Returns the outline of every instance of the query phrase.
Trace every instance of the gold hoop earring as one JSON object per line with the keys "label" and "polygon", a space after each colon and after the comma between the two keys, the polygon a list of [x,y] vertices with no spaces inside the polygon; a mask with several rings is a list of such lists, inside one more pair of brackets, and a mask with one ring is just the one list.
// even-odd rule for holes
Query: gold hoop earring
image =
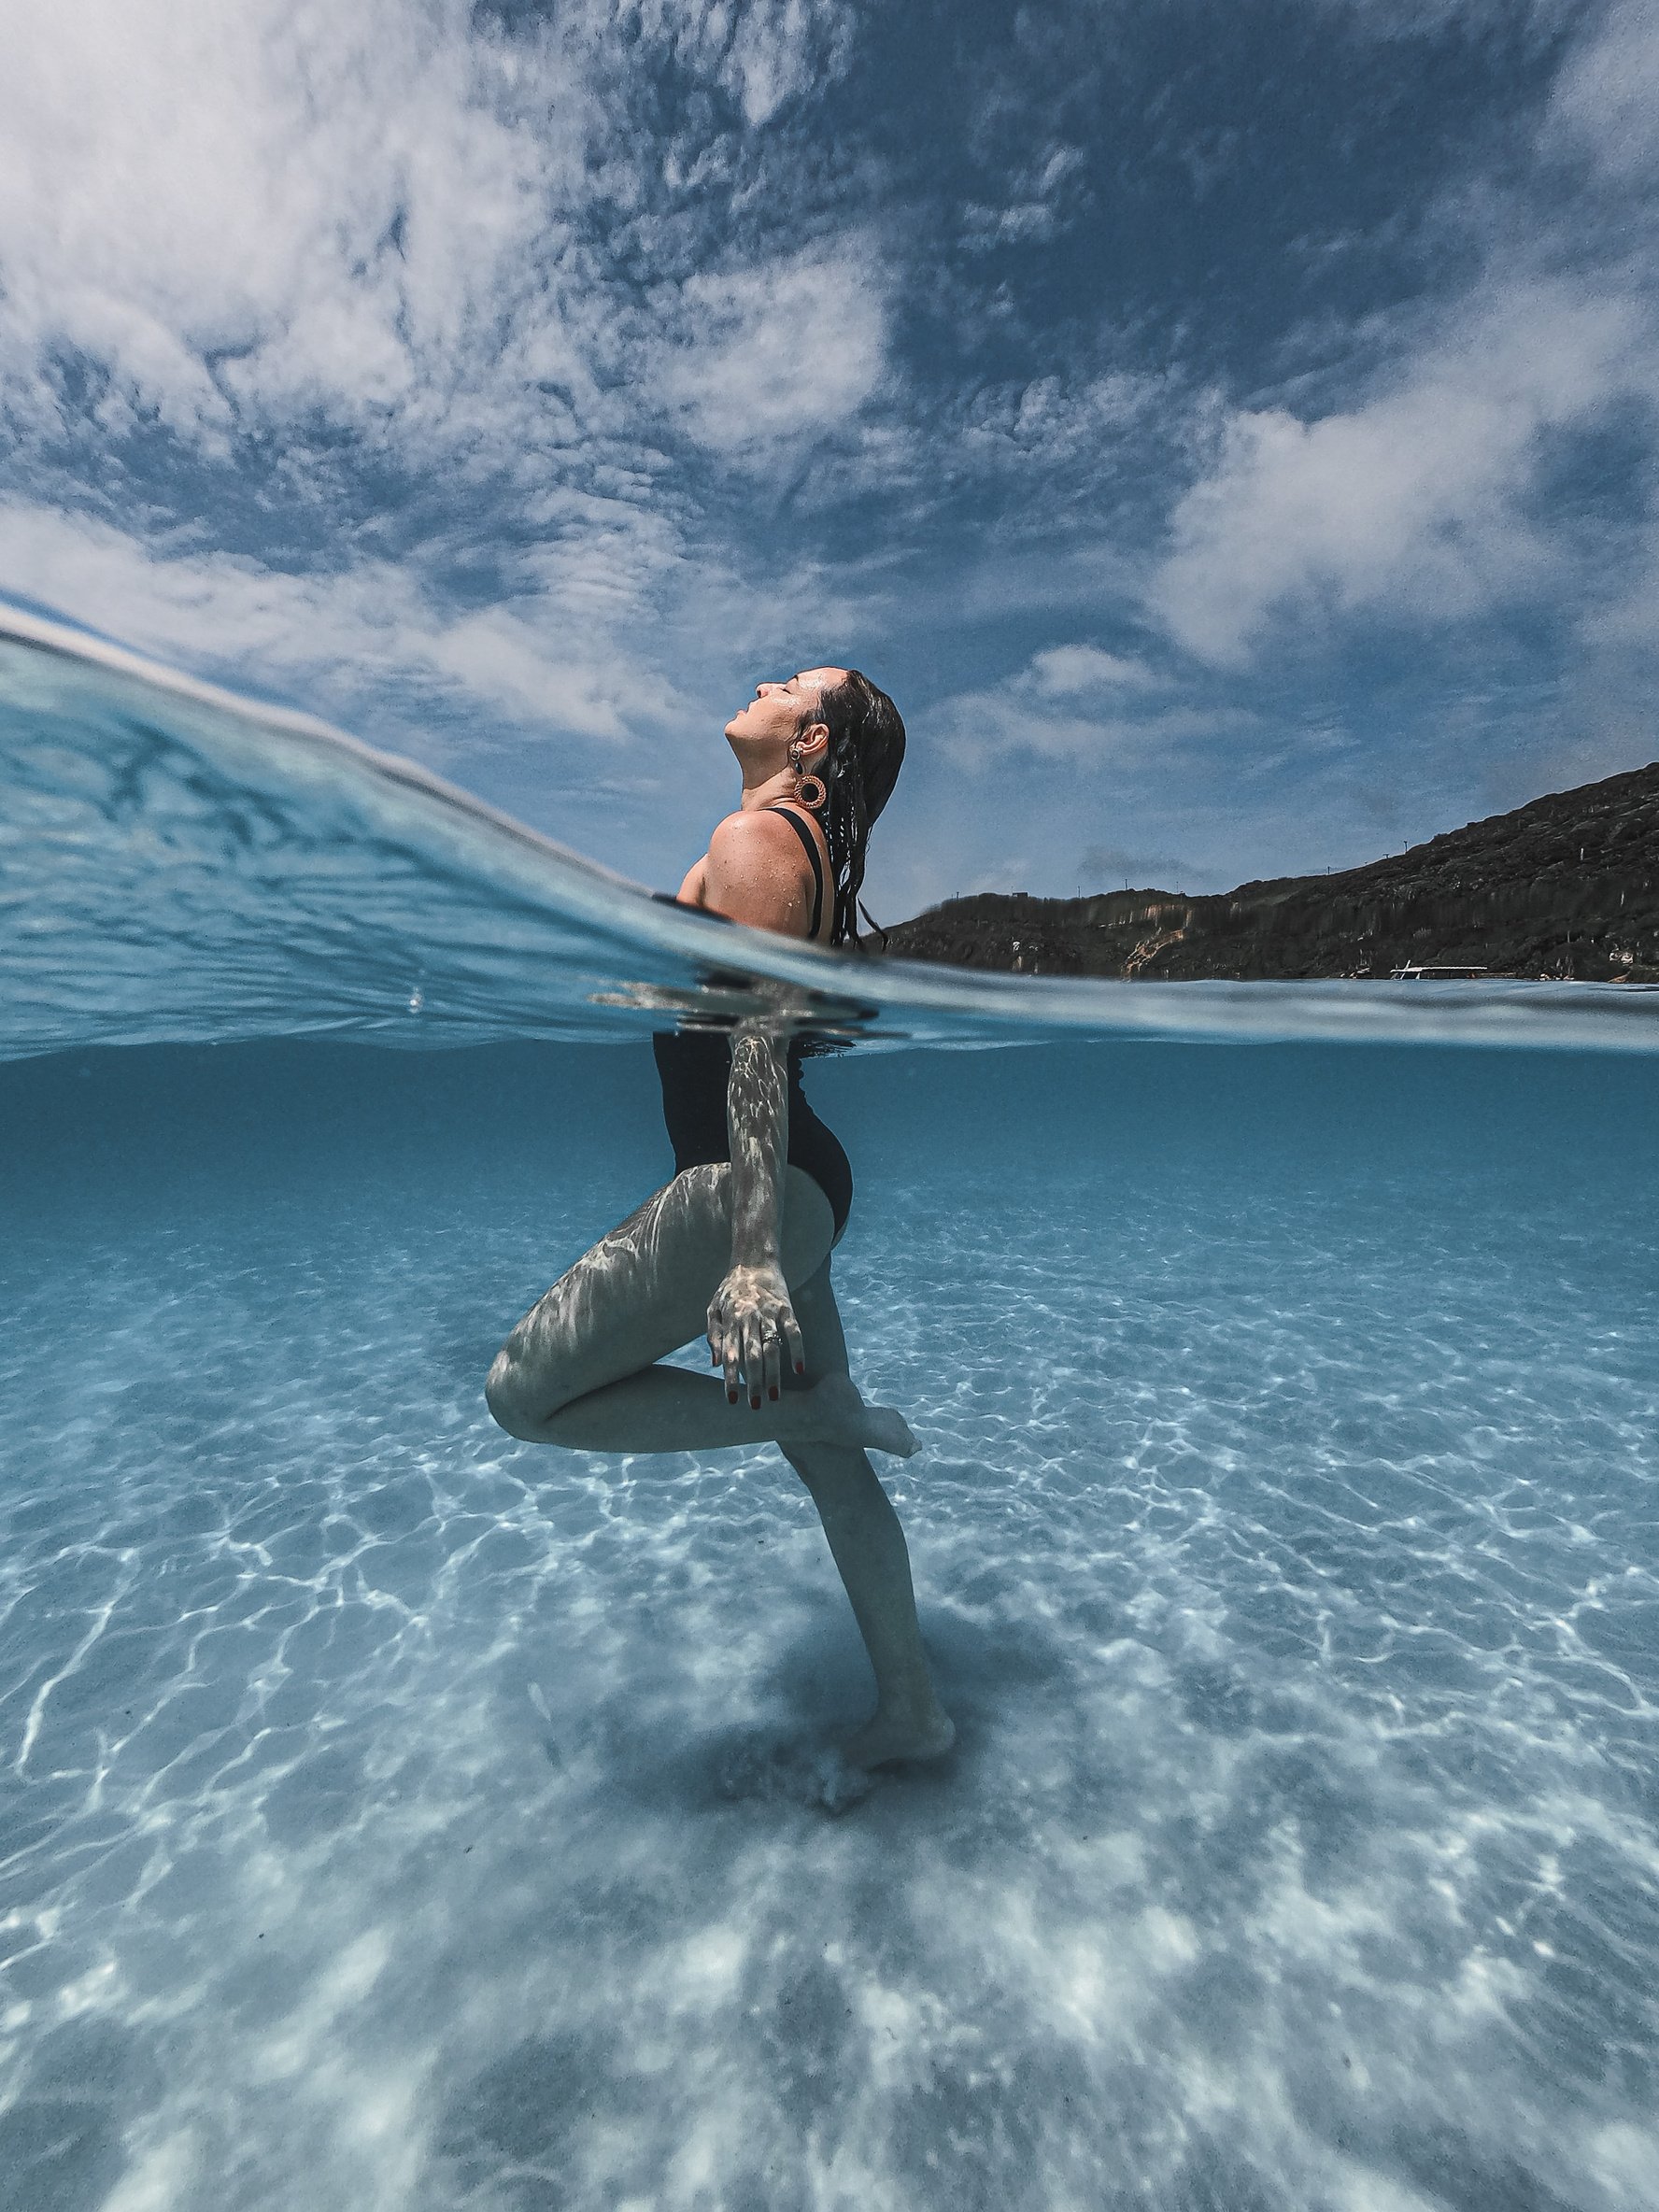
{"label": "gold hoop earring", "polygon": [[788,761],[797,784],[795,799],[809,811],[817,813],[826,805],[829,794],[825,782],[815,774],[801,775],[803,747],[797,741],[789,747]]}

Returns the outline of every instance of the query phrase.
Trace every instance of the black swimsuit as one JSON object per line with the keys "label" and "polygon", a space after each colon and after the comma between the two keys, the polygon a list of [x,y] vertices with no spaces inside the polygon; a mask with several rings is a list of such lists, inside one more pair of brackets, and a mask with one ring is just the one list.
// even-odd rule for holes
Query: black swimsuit
{"label": "black swimsuit", "polygon": [[[730,1068],[729,1035],[718,1030],[694,1029],[655,1035],[653,1046],[661,1086],[664,1118],[674,1156],[676,1173],[697,1165],[730,1162],[727,1102]],[[792,1042],[787,1056],[787,1163],[804,1170],[819,1185],[831,1208],[838,1241],[850,1214],[853,1183],[850,1162],[837,1139],[808,1104],[801,1084],[801,1042]],[[822,917],[824,884],[822,864],[814,832],[793,813],[781,805],[775,809],[792,823],[812,863],[815,886],[811,937],[815,939]]]}

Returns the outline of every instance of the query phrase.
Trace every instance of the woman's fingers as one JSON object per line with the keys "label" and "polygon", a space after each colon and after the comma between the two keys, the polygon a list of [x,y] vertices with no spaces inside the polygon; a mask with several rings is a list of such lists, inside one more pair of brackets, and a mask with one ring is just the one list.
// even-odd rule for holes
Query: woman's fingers
{"label": "woman's fingers", "polygon": [[732,1337],[734,1364],[740,1390],[747,1394],[748,1347],[747,1340],[748,1326],[748,1314],[740,1310],[734,1317],[732,1325]]}
{"label": "woman's fingers", "polygon": [[746,1350],[744,1337],[746,1316],[741,1309],[734,1312],[724,1298],[718,1297],[711,1306],[709,1312],[708,1339],[712,1364],[721,1368],[729,1402],[735,1404],[741,1393],[746,1368]]}
{"label": "woman's fingers", "polygon": [[744,1318],[744,1366],[751,1409],[759,1411],[762,1403],[768,1335],[766,1315],[758,1308],[753,1308]]}
{"label": "woman's fingers", "polygon": [[784,1299],[745,1297],[730,1298],[718,1296],[709,1308],[707,1336],[713,1365],[722,1368],[729,1401],[734,1403],[746,1392],[753,1410],[759,1410],[764,1398],[775,1399],[780,1396],[784,1360],[787,1356],[796,1373],[805,1372],[805,1352],[801,1334],[791,1306]]}
{"label": "woman's fingers", "polygon": [[741,1384],[741,1364],[739,1340],[731,1316],[726,1316],[722,1322],[719,1343],[725,1385],[730,1402],[736,1403]]}

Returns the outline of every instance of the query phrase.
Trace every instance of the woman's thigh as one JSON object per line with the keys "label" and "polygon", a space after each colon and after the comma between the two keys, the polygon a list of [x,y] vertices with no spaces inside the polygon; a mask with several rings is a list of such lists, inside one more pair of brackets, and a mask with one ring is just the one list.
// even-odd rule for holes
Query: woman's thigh
{"label": "woman's thigh", "polygon": [[812,1387],[828,1374],[848,1374],[849,1366],[842,1323],[832,1287],[830,1260],[828,1255],[815,1273],[798,1286],[792,1284],[792,1301],[806,1350],[806,1374],[800,1380],[785,1375],[785,1386]]}
{"label": "woman's thigh", "polygon": [[[582,1256],[516,1326],[490,1372],[490,1397],[528,1393],[543,1414],[643,1368],[704,1333],[708,1303],[730,1266],[730,1168],[719,1164],[685,1170]],[[782,1269],[791,1290],[819,1274],[834,1237],[832,1211],[820,1189],[801,1170],[786,1170],[781,1238]]]}

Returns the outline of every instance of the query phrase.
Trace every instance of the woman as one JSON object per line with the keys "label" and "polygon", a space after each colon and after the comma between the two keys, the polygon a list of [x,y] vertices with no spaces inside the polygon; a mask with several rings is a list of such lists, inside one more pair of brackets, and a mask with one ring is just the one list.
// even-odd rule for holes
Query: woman
{"label": "woman", "polygon": [[[919,1638],[905,1539],[865,1452],[912,1453],[915,1439],[896,1411],[867,1406],[851,1382],[829,1257],[844,1227],[853,1185],[844,1152],[804,1101],[799,1046],[744,1025],[732,1036],[695,1031],[655,1040],[676,1175],[574,1265],[514,1328],[488,1377],[491,1414],[513,1436],[588,1452],[680,1452],[775,1441],[814,1498],[876,1675],[876,1713],[841,1749],[858,1766],[939,1755],[950,1748],[955,1728],[938,1705]],[[904,751],[903,725],[893,703],[857,671],[818,667],[781,683],[764,683],[724,731],[742,769],[743,794],[681,886],[679,900],[755,927],[838,946],[853,939],[869,829],[891,792]],[[722,1382],[654,1362],[691,1340],[703,1329]]]}

